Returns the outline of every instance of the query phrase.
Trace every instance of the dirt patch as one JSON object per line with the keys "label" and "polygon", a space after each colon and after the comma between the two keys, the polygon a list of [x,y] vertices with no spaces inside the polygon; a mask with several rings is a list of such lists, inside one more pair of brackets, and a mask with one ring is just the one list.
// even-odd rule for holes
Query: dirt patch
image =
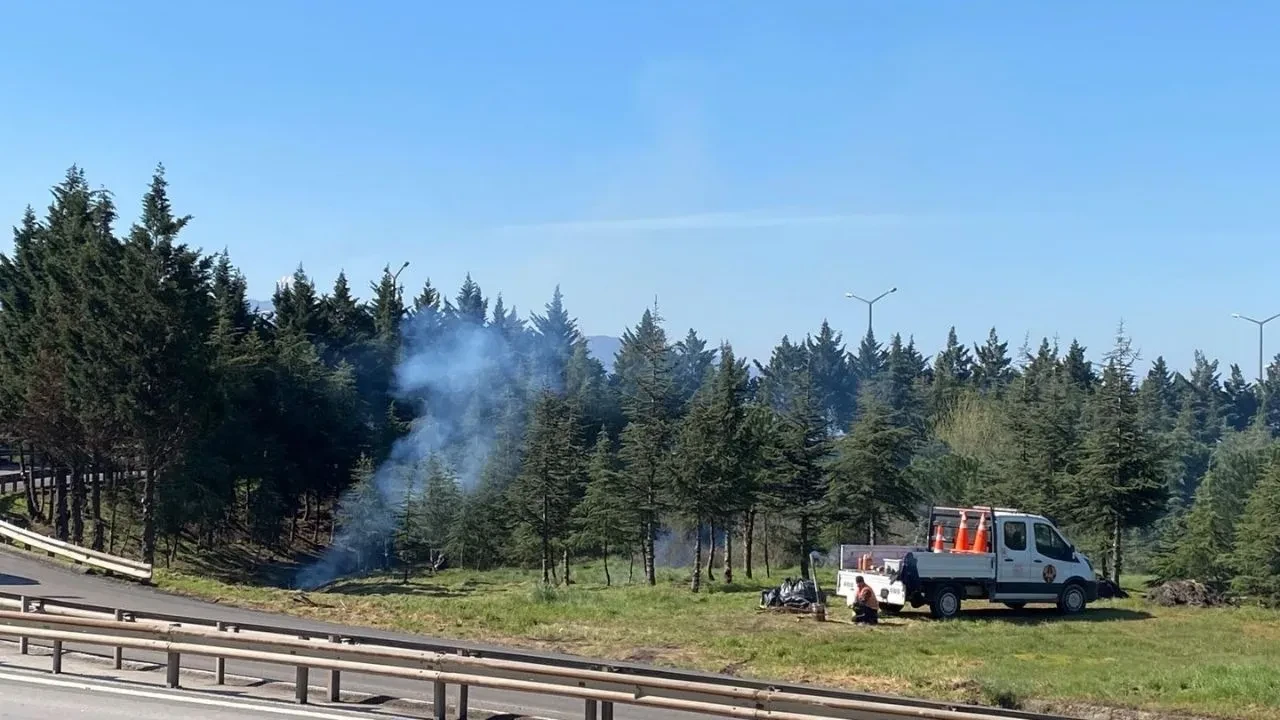
{"label": "dirt patch", "polygon": [[1230,599],[1223,594],[1197,581],[1191,580],[1177,580],[1163,583],[1152,588],[1145,595],[1146,600],[1160,606],[1169,607],[1184,605],[1196,607],[1210,607],[1230,604]]}
{"label": "dirt patch", "polygon": [[1023,709],[1034,712],[1059,714],[1083,720],[1220,720],[1211,716],[1188,714],[1165,711],[1153,711],[1123,708],[1118,708],[1078,703],[1037,701],[1029,701],[1024,704]]}

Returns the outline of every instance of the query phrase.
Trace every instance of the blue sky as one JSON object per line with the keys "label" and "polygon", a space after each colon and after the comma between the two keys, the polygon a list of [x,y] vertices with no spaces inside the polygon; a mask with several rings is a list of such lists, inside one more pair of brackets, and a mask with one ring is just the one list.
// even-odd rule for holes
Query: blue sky
{"label": "blue sky", "polygon": [[[303,1],[184,3],[51,1],[6,4],[0,33],[0,209],[15,223],[25,204],[46,205],[48,188],[74,162],[115,193],[130,218],[155,162],[166,163],[177,207],[196,216],[188,240],[211,250],[228,247],[260,298],[301,261],[323,286],[343,267],[362,290],[385,264],[413,261],[402,277],[413,292],[427,276],[452,294],[466,272],[525,311],[543,306],[557,282],[588,334],[617,334],[657,297],[673,336],[692,326],[751,355],[765,355],[781,334],[804,335],[826,318],[853,338],[865,331],[865,311],[842,295],[901,288],[877,307],[877,331],[910,333],[931,353],[953,323],[967,341],[981,340],[993,324],[1016,347],[1025,335],[1078,337],[1099,355],[1122,318],[1147,359],[1159,354],[1186,368],[1196,347],[1255,373],[1256,330],[1229,315],[1280,313],[1275,236],[1280,213],[1280,52],[1273,41],[1280,5],[1225,2],[920,3],[822,2],[488,2],[456,3]],[[1279,321],[1267,355],[1280,350]]]}

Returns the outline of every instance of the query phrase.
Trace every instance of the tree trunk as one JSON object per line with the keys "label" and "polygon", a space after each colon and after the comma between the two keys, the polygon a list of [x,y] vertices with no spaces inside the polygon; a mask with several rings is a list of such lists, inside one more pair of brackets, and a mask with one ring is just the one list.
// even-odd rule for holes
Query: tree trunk
{"label": "tree trunk", "polygon": [[1123,556],[1122,549],[1122,535],[1123,529],[1120,518],[1116,517],[1113,522],[1112,539],[1112,546],[1111,550],[1112,558],[1111,569],[1112,575],[1111,580],[1119,586],[1122,569]]}
{"label": "tree trunk", "polygon": [[143,526],[141,548],[142,561],[154,565],[156,550],[156,473],[153,465],[148,465],[143,478],[142,507],[142,516]]}
{"label": "tree trunk", "polygon": [[731,526],[725,529],[724,536],[724,549],[723,551],[724,561],[722,577],[725,584],[731,584],[733,580],[733,532]]}
{"label": "tree trunk", "polygon": [[644,567],[646,582],[652,586],[656,586],[656,560],[655,556],[656,546],[656,534],[657,530],[656,523],[651,520],[646,520],[645,525],[644,550]]}
{"label": "tree trunk", "polygon": [[107,552],[111,554],[116,554],[116,547],[117,539],[116,535],[118,503],[118,488],[121,477],[121,472],[113,472],[111,475],[111,483],[109,489],[110,519],[109,524],[109,543]]}
{"label": "tree trunk", "polygon": [[551,580],[551,563],[549,541],[549,534],[547,525],[547,521],[549,513],[549,498],[544,495],[542,513],[542,525],[540,529],[541,541],[541,549],[542,581],[544,586],[550,584]]}
{"label": "tree trunk", "polygon": [[635,553],[633,549],[629,553],[628,583],[629,584],[633,583],[634,575],[634,565]]}
{"label": "tree trunk", "polygon": [[802,578],[807,579],[810,577],[809,536],[809,519],[808,515],[801,515],[800,520],[799,537],[798,537],[801,555],[800,558],[800,568]]}
{"label": "tree trunk", "polygon": [[24,480],[27,503],[27,517],[33,521],[41,516],[41,504],[35,486],[34,459],[34,452],[29,461],[24,450],[24,446],[20,445],[20,473]]}
{"label": "tree trunk", "polygon": [[85,479],[82,469],[77,467],[72,467],[70,473],[71,505],[70,509],[71,517],[71,543],[78,546],[84,546],[84,523],[85,497]]}
{"label": "tree trunk", "polygon": [[66,542],[69,538],[68,513],[68,482],[67,471],[59,466],[55,471],[54,495],[55,494],[54,524],[55,538]]}
{"label": "tree trunk", "polygon": [[570,569],[570,554],[567,547],[563,549],[563,562],[564,584],[567,586],[572,584]]}
{"label": "tree trunk", "polygon": [[762,517],[762,531],[763,559],[765,567],[766,578],[770,578],[771,574],[769,546],[769,533],[768,516],[767,514]]}
{"label": "tree trunk", "polygon": [[876,545],[876,527],[874,515],[872,515],[867,522],[868,523],[867,530],[868,544],[873,546]]}
{"label": "tree trunk", "polygon": [[702,575],[702,545],[701,523],[695,527],[694,539],[694,554],[692,574],[690,588],[691,592],[696,593],[700,591]]}
{"label": "tree trunk", "polygon": [[102,516],[101,495],[101,486],[106,477],[106,473],[96,473],[91,477],[92,482],[90,493],[91,516],[93,522],[91,548],[97,551],[103,551],[105,538],[105,530]]}
{"label": "tree trunk", "polygon": [[609,553],[609,548],[606,542],[603,546],[603,569],[606,581],[606,587],[612,586],[608,561]]}
{"label": "tree trunk", "polygon": [[744,526],[744,569],[745,575],[748,580],[752,579],[753,575],[754,524],[755,522],[755,510],[749,510],[746,514]]}
{"label": "tree trunk", "polygon": [[716,529],[714,524],[708,524],[708,551],[706,565],[706,574],[709,582],[715,581],[714,572],[716,549]]}

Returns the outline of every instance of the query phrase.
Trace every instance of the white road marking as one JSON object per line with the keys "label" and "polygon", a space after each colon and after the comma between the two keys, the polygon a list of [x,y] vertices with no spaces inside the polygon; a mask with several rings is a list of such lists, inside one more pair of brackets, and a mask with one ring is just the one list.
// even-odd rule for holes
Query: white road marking
{"label": "white road marking", "polygon": [[19,674],[0,673],[0,680],[104,693],[174,702],[223,708],[239,711],[265,713],[322,720],[350,720],[364,716],[357,715],[330,713],[285,706],[262,705],[240,701],[221,700],[194,696],[175,692],[156,692],[106,685],[100,685],[79,681],[63,680]]}

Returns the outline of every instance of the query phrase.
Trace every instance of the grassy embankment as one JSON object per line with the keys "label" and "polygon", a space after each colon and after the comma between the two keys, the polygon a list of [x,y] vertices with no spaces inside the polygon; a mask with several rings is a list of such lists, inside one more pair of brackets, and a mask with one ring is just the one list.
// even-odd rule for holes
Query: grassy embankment
{"label": "grassy embankment", "polygon": [[[640,661],[889,693],[1043,709],[1078,710],[1086,706],[1128,707],[1235,718],[1275,718],[1280,707],[1280,614],[1259,609],[1164,609],[1136,599],[1101,602],[1077,618],[1062,618],[1049,608],[1015,612],[999,606],[976,605],[956,622],[932,622],[923,609],[887,619],[877,628],[852,627],[842,606],[834,608],[827,623],[756,610],[759,590],[770,583],[759,578],[727,587],[715,584],[697,596],[688,592],[682,572],[666,571],[656,587],[624,584],[604,588],[598,568],[585,566],[576,570],[577,585],[554,590],[540,589],[535,574],[509,570],[486,572],[448,570],[434,577],[413,577],[407,585],[390,575],[347,581],[308,596],[318,607],[297,602],[293,591],[224,583],[186,574],[160,571],[157,584],[173,592],[322,619],[444,637],[472,639],[593,656]],[[833,586],[829,570],[824,586]]]}
{"label": "grassy embankment", "polygon": [[[1051,710],[1080,711],[1090,706],[1123,707],[1255,720],[1280,717],[1280,613],[1254,608],[1158,608],[1139,600],[1139,582],[1130,584],[1135,599],[1101,602],[1077,618],[1062,618],[1049,608],[1013,612],[1001,606],[975,605],[957,622],[932,622],[923,609],[886,619],[876,628],[852,627],[843,606],[833,607],[826,622],[756,610],[759,591],[797,570],[774,570],[772,581],[761,577],[729,586],[713,583],[697,596],[687,592],[687,571],[664,570],[656,587],[626,584],[626,567],[614,567],[615,586],[604,588],[598,565],[577,567],[574,586],[548,591],[539,587],[536,573],[513,570],[478,572],[451,569],[433,577],[414,577],[404,585],[396,575],[349,580],[308,596],[317,606],[297,602],[293,591],[236,582],[255,558],[244,548],[222,548],[216,553],[178,552],[174,570],[157,569],[156,585],[171,592],[331,621],[615,659],[624,659],[880,692]],[[0,498],[0,511],[22,512],[20,497]],[[830,569],[819,578],[829,590],[835,583]]]}

